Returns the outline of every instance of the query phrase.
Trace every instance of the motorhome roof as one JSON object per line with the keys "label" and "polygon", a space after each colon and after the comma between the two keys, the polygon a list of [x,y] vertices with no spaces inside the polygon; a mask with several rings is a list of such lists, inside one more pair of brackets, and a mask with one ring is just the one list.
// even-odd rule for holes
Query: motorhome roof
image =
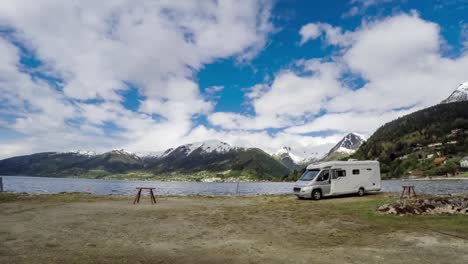
{"label": "motorhome roof", "polygon": [[314,169],[328,167],[340,166],[359,165],[370,165],[379,164],[379,162],[374,160],[366,160],[362,161],[332,161],[316,163],[311,164],[308,166],[307,167],[308,171],[310,169]]}

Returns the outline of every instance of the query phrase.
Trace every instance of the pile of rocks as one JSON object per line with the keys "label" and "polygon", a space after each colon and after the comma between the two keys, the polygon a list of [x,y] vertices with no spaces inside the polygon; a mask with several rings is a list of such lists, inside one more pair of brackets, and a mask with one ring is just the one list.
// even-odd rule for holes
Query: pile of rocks
{"label": "pile of rocks", "polygon": [[398,200],[397,202],[390,204],[385,204],[376,209],[380,212],[389,214],[404,215],[436,214],[461,214],[468,215],[468,197],[456,196],[451,196],[447,197],[430,197],[414,199],[410,199]]}

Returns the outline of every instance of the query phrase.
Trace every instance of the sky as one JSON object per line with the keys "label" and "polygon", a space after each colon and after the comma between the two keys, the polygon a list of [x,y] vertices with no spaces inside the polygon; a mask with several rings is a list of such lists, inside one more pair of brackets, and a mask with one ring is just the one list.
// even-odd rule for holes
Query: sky
{"label": "sky", "polygon": [[326,150],[350,131],[369,137],[380,125],[406,114],[438,103],[450,95],[459,84],[468,80],[468,0],[432,0],[420,1],[402,0],[296,1],[292,0],[192,1],[113,0],[93,1],[36,0],[33,5],[27,0],[0,0],[0,158],[46,151],[92,150],[100,152],[113,149],[124,149],[135,152],[155,152],[183,144],[217,138],[236,146],[259,147],[271,153],[285,145],[309,152]]}

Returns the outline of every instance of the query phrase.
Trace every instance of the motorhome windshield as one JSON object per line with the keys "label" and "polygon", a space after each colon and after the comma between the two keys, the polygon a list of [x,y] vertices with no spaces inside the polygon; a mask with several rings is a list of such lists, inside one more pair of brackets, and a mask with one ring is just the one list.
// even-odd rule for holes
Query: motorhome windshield
{"label": "motorhome windshield", "polygon": [[299,181],[310,181],[314,179],[318,174],[321,171],[318,169],[315,169],[311,170],[306,170],[303,175],[299,178]]}

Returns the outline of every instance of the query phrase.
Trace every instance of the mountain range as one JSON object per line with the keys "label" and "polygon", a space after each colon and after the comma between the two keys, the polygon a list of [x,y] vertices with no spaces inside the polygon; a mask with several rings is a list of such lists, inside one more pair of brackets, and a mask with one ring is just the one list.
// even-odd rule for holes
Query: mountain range
{"label": "mountain range", "polygon": [[311,163],[321,160],[334,154],[342,152],[350,155],[363,139],[354,134],[349,134],[325,155],[314,152],[310,156],[301,157],[292,153],[291,148],[285,146],[272,155],[258,148],[248,148],[236,147],[218,140],[210,140],[182,145],[176,148],[172,148],[165,151],[146,154],[139,154],[128,152],[124,150],[114,150],[103,153],[97,153],[90,151],[52,152],[39,153],[0,160],[0,175],[26,175],[33,176],[70,177],[113,178],[117,175],[123,178],[128,178],[130,174],[138,174],[148,178],[163,178],[167,179],[196,176],[195,179],[212,178],[224,179],[241,177],[245,180],[268,180],[284,178],[293,170],[299,170]]}
{"label": "mountain range", "polygon": [[139,155],[121,150],[115,150],[100,154],[79,151],[66,153],[50,152],[14,157],[0,161],[0,175],[60,176],[70,176],[100,178],[105,178],[115,174],[125,174],[137,172],[150,178],[163,175],[168,176],[187,175],[194,174],[212,177],[226,178],[233,177],[242,177],[254,180],[270,180],[276,177],[283,177],[289,173],[289,169],[265,152],[257,148],[238,148],[217,140],[211,140],[203,142],[183,145],[173,149],[169,149],[161,153],[148,155]]}
{"label": "mountain range", "polygon": [[292,170],[297,170],[301,169],[307,165],[311,163],[326,160],[336,160],[343,159],[348,157],[356,151],[361,145],[364,141],[363,137],[355,133],[349,133],[327,152],[323,153],[315,152],[307,156],[303,156],[299,153],[290,147],[283,147],[272,155],[278,160],[285,166]]}

